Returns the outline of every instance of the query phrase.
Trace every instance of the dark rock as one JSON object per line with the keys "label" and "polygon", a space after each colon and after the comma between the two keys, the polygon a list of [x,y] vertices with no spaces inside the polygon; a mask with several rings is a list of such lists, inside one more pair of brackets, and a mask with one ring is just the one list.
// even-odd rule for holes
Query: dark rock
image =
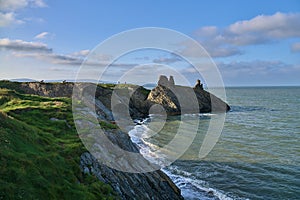
{"label": "dark rock", "polygon": [[201,84],[200,80],[197,80],[197,83],[194,88],[182,86],[175,85],[172,87],[165,86],[160,84],[156,87],[152,89],[147,99],[149,101],[149,105],[158,104],[163,106],[166,111],[168,115],[176,115],[184,113],[184,114],[189,113],[197,113],[220,112],[226,112],[230,110],[230,107],[223,101],[214,95],[208,92],[203,89],[203,84]]}
{"label": "dark rock", "polygon": [[80,163],[80,167],[83,173],[91,173],[95,175],[98,179],[106,183],[111,185],[114,190],[121,198],[125,200],[130,199],[155,199],[159,200],[168,199],[183,199],[177,186],[171,181],[169,177],[159,170],[157,171],[146,173],[128,173],[115,170],[108,167],[98,162],[90,153],[86,152],[81,155]]}
{"label": "dark rock", "polygon": [[172,76],[170,76],[169,81],[169,87],[173,87],[175,84],[174,77]]}

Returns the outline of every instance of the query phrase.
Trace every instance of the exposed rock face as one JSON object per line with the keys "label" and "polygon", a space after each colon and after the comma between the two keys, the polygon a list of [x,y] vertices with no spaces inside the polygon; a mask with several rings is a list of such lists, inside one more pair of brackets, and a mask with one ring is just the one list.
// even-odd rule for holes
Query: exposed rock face
{"label": "exposed rock face", "polygon": [[[114,90],[110,88],[106,88],[99,85],[96,90],[95,96],[107,109],[111,110],[111,99],[113,91],[115,95],[114,97],[118,96],[117,97],[123,105],[129,105],[128,109],[132,118],[145,118],[148,114],[148,108],[149,106],[146,100],[149,92],[144,88],[140,86],[133,85],[125,88],[117,88]],[[20,88],[24,93],[42,96],[51,97],[67,97],[71,98],[73,91],[74,83],[65,82],[61,83],[55,83],[33,82],[20,83]],[[77,83],[86,89],[84,90],[88,93],[90,92],[89,87],[95,84],[87,83]]]}
{"label": "exposed rock face", "polygon": [[26,83],[21,83],[20,88],[22,90],[26,93],[28,94],[32,94],[41,96],[54,97],[71,97],[72,95],[73,88],[74,84],[72,83],[63,83],[65,84],[54,83],[34,82],[30,82]]}
{"label": "exposed rock face", "polygon": [[166,111],[169,115],[177,115],[181,113],[195,113],[222,112],[226,112],[230,110],[230,107],[224,102],[220,99],[214,95],[204,90],[203,91],[203,86],[199,79],[194,88],[179,86],[174,85],[171,87],[165,85],[159,84],[156,88],[152,89],[147,99],[151,104],[158,104],[163,106]]}
{"label": "exposed rock face", "polygon": [[153,199],[157,200],[170,199],[174,200],[179,199],[183,199],[178,188],[170,179],[170,178],[161,171],[157,171],[149,173],[128,173],[117,171],[99,163],[90,153],[86,152],[81,155],[80,163],[80,167],[83,172],[89,174],[93,174],[100,180],[108,184],[110,184],[115,191],[121,198],[125,200],[130,199]]}
{"label": "exposed rock face", "polygon": [[[183,199],[177,186],[171,181],[169,177],[159,170],[157,171],[146,173],[127,173],[113,169],[97,161],[90,153],[86,152],[81,155],[80,162],[80,167],[82,172],[88,174],[93,174],[100,180],[111,185],[115,192],[123,199],[158,199],[156,200],[165,199]],[[113,144],[126,151],[130,152],[139,153],[139,149],[130,139],[128,134],[118,129],[111,129],[109,130],[105,130],[105,135]],[[109,109],[105,107],[105,103],[102,102],[100,96],[96,101],[96,109],[100,119],[110,123],[111,116]],[[127,101],[129,97],[118,96],[121,94],[117,92],[116,98],[116,101]],[[140,162],[140,160],[133,162],[129,160],[123,160],[125,166],[136,164],[136,162]],[[88,87],[83,89],[84,94],[93,97],[92,93],[89,93],[91,88]],[[118,162],[121,156],[115,156],[116,160],[111,162]],[[110,151],[104,148],[101,154],[101,156],[107,154],[103,151]],[[147,165],[147,161],[141,161]],[[137,98],[145,98],[143,96]],[[110,159],[114,159],[113,155]],[[142,155],[140,159],[144,159]],[[116,94],[112,94],[113,97]]]}

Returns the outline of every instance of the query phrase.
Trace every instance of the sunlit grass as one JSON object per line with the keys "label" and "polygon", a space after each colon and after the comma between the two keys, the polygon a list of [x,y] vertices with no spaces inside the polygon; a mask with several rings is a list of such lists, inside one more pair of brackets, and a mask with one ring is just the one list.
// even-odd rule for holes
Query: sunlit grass
{"label": "sunlit grass", "polygon": [[[92,176],[83,175],[80,170],[79,165],[80,155],[86,150],[80,140],[75,129],[71,108],[71,99],[65,98],[51,98],[22,94],[13,90],[5,89],[0,89],[0,191],[0,199],[115,199],[116,197],[110,186],[103,183]],[[106,125],[110,128],[115,128],[108,125]]]}

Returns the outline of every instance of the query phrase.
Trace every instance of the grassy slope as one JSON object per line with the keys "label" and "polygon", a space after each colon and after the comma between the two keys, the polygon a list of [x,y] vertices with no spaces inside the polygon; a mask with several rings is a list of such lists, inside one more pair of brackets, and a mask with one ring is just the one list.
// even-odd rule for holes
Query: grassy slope
{"label": "grassy slope", "polygon": [[82,175],[79,166],[79,157],[85,150],[75,130],[71,110],[71,100],[67,98],[49,98],[37,96],[21,94],[13,90],[3,89],[0,88],[0,191],[0,199],[116,199],[110,186],[103,184],[94,177]]}

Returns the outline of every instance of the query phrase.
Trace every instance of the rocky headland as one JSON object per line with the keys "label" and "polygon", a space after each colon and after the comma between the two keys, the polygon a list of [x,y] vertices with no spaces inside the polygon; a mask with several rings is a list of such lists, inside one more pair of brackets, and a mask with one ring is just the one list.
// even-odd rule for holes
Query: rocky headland
{"label": "rocky headland", "polygon": [[[132,119],[143,118],[149,116],[149,109],[155,104],[162,106],[168,115],[178,115],[184,112],[194,113],[211,112],[227,112],[230,108],[227,104],[215,96],[204,90],[200,82],[193,88],[175,85],[173,76],[168,80],[166,76],[161,76],[156,87],[150,91],[140,86],[130,85],[98,84],[94,95],[92,89],[95,84],[87,83],[80,83],[79,85],[82,89],[82,94],[89,95],[95,99],[95,110],[100,124],[104,126],[105,134],[112,143],[125,150],[138,153],[140,149],[130,139],[128,133],[121,130],[114,124],[114,117],[112,113],[113,108],[111,100],[113,95],[116,102],[123,103],[129,111],[130,115]],[[110,185],[118,196],[122,199],[183,199],[177,186],[160,170],[148,173],[137,173],[133,174],[115,170],[99,162],[89,152],[85,151],[79,155],[80,161],[78,164],[82,174],[92,175],[102,182]],[[64,97],[70,99],[72,95],[74,84],[69,82],[59,83],[30,82],[28,83],[14,83],[7,81],[0,82],[0,88],[9,89],[21,94],[31,95],[35,95],[52,98]],[[184,105],[189,105],[192,101],[196,102],[194,107],[184,107]],[[21,111],[8,111],[14,115]],[[67,128],[74,128],[70,121]],[[65,120],[49,117],[53,122],[53,118],[58,121]],[[28,111],[32,111],[33,107]]]}

